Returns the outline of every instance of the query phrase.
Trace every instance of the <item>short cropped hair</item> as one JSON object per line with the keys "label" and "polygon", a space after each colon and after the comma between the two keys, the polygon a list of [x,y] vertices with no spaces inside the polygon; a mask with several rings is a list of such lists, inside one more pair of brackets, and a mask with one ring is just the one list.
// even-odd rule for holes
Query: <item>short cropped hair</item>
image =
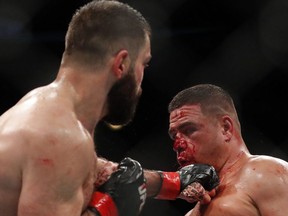
{"label": "short cropped hair", "polygon": [[218,86],[210,84],[200,84],[185,89],[176,94],[169,104],[168,108],[168,112],[170,113],[175,110],[185,105],[194,105],[199,104],[201,108],[203,114],[209,116],[213,115],[215,116],[228,114],[233,118],[240,128],[240,125],[236,109],[232,98],[229,93],[222,88]]}
{"label": "short cropped hair", "polygon": [[[115,54],[122,49],[127,49],[133,62],[136,59],[139,53],[140,48],[144,46],[147,36],[151,38],[151,27],[144,17],[137,11],[128,5],[114,0],[94,0],[79,8],[73,16],[69,24],[65,40],[65,51],[64,53],[66,56],[77,55],[77,60],[93,59],[93,61],[103,62],[107,56]],[[90,62],[94,64],[98,62]]]}

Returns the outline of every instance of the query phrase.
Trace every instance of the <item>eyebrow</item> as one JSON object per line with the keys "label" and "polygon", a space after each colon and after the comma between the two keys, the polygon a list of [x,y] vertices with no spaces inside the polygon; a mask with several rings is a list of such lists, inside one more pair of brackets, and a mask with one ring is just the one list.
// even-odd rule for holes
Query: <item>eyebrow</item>
{"label": "eyebrow", "polygon": [[192,122],[187,121],[187,122],[182,123],[184,124],[179,125],[178,129],[181,130],[188,126],[191,126],[196,127],[196,124]]}
{"label": "eyebrow", "polygon": [[[185,127],[190,126],[196,127],[196,124],[192,122],[188,121],[184,122],[177,127],[178,132],[179,131],[183,130]],[[169,129],[168,132],[168,133],[170,136],[177,130],[174,129]]]}

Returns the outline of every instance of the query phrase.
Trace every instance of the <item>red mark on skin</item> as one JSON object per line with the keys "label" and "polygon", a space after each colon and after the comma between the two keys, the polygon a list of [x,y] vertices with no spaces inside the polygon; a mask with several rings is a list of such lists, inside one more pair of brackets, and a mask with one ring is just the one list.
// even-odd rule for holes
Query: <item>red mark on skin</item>
{"label": "red mark on skin", "polygon": [[45,166],[52,167],[54,166],[54,164],[53,160],[45,158],[42,158],[38,160],[40,163],[40,164]]}
{"label": "red mark on skin", "polygon": [[181,167],[188,165],[192,163],[195,163],[195,159],[194,156],[196,152],[195,145],[191,144],[191,143],[189,144],[186,140],[182,138],[177,138],[179,139],[176,139],[173,146],[173,150],[177,153],[177,159],[180,166]]}
{"label": "red mark on skin", "polygon": [[275,169],[276,175],[281,177],[285,172],[286,174],[286,170],[284,166],[279,166],[281,167],[278,167]]}
{"label": "red mark on skin", "polygon": [[170,115],[170,123],[174,123],[176,122],[184,116],[185,116],[182,110],[175,110],[177,111],[172,111]]}
{"label": "red mark on skin", "polygon": [[97,176],[97,180],[94,183],[94,184],[96,188],[100,186],[109,179],[112,173],[117,170],[117,166],[119,165],[116,164],[111,162],[107,162],[104,166],[103,168],[102,166],[102,170],[100,170]]}
{"label": "red mark on skin", "polygon": [[221,196],[222,192],[226,189],[227,186],[224,184],[222,184],[222,181],[220,184],[216,189],[218,196]]}
{"label": "red mark on skin", "polygon": [[185,113],[181,110],[177,110],[176,115],[177,118],[179,119],[185,116]]}
{"label": "red mark on skin", "polygon": [[186,149],[187,148],[187,144],[185,140],[178,138],[175,140],[173,147],[175,152],[176,151],[182,151]]}

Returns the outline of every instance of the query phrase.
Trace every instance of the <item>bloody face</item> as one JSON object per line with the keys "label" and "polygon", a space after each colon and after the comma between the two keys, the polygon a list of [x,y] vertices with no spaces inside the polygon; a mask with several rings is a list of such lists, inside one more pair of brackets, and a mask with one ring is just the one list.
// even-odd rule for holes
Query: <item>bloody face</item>
{"label": "bloody face", "polygon": [[218,157],[221,150],[221,144],[223,140],[221,133],[221,128],[218,122],[207,116],[202,113],[200,105],[185,105],[171,112],[170,117],[169,133],[171,138],[174,140],[173,149],[177,155],[177,160],[180,166],[183,166],[194,163],[204,163],[211,164]]}

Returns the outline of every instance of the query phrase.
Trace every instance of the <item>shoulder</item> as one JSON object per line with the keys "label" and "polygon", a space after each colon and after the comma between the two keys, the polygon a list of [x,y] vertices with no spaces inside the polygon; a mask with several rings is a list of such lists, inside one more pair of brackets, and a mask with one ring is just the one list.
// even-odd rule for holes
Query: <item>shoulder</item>
{"label": "shoulder", "polygon": [[[91,136],[79,122],[78,120],[71,115],[63,112],[58,113],[59,116],[55,116],[46,108],[40,111],[23,113],[18,124],[14,116],[9,119],[9,128],[13,128],[5,134],[7,140],[8,140],[11,151],[12,150],[17,148],[21,154],[23,162],[22,166],[38,164],[42,166],[54,164],[53,165],[56,170],[56,165],[67,166],[75,165],[75,168],[88,163],[93,156],[91,153],[94,149],[94,144]],[[16,117],[20,114],[17,112]]]}
{"label": "shoulder", "polygon": [[79,135],[79,132],[67,126],[63,128],[55,127],[46,131],[25,131],[26,141],[22,145],[24,155],[22,160],[21,169],[24,173],[23,178],[26,178],[30,176],[40,179],[43,175],[46,180],[49,184],[59,184],[66,181],[66,185],[80,184],[84,182],[84,181],[90,173],[95,161],[94,145],[90,138],[86,136]]}
{"label": "shoulder", "polygon": [[269,174],[270,173],[274,175],[281,174],[279,175],[288,174],[288,164],[285,160],[278,158],[270,156],[262,155],[257,155],[252,157],[251,157],[247,165],[249,168],[250,169],[257,171],[255,172],[265,173]]}
{"label": "shoulder", "polygon": [[259,210],[263,215],[287,215],[287,211],[285,212],[287,206],[288,194],[288,166],[287,162],[281,159],[269,156],[253,156],[250,160],[248,164],[248,168],[246,171],[246,176],[248,180],[247,188],[247,192]]}
{"label": "shoulder", "polygon": [[246,177],[249,183],[249,187],[255,199],[263,199],[274,195],[278,195],[284,193],[288,193],[287,187],[288,181],[288,163],[281,159],[269,156],[260,155],[262,156],[253,156],[249,161],[246,166],[245,173],[246,171]]}
{"label": "shoulder", "polygon": [[80,123],[76,116],[76,115],[72,106],[60,97],[56,97],[57,94],[48,93],[41,88],[41,90],[37,89],[29,93],[20,100],[7,114],[4,121],[6,122],[4,129],[11,128],[10,133],[15,134],[19,134],[22,139],[33,143],[33,141],[44,143],[50,142],[53,143],[61,142],[62,144],[69,143],[71,144],[79,142],[85,143],[85,140],[90,136]]}
{"label": "shoulder", "polygon": [[279,179],[284,178],[287,182],[288,180],[288,163],[285,161],[281,159],[274,157],[263,155],[254,155],[256,156],[251,156],[245,166],[244,165],[245,176],[247,179],[252,181],[256,183],[259,181],[263,183],[266,183],[268,179],[271,181],[276,181],[274,182],[282,181]]}
{"label": "shoulder", "polygon": [[84,163],[92,157],[91,152],[93,153],[94,147],[93,138],[82,125],[77,118],[72,107],[65,100],[50,94],[43,93],[43,90],[36,90],[23,97],[21,100],[0,119],[0,129],[1,135],[0,139],[1,145],[9,146],[10,152],[17,148],[21,153],[20,158],[27,161],[36,160],[49,161],[45,159],[56,161],[54,164],[60,164],[65,165],[67,160],[72,163],[73,160],[80,163],[78,164]]}

